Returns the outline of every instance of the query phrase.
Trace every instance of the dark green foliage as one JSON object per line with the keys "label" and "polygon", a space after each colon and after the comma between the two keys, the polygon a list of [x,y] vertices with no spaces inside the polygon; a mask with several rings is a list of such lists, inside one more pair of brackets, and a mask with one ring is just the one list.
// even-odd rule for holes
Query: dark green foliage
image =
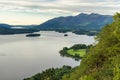
{"label": "dark green foliage", "polygon": [[25,80],[61,80],[62,79],[62,75],[63,76],[66,74],[70,73],[72,70],[73,69],[69,66],[64,66],[61,68],[51,68],[46,70],[42,72],[37,74],[34,76],[33,77],[24,79]]}
{"label": "dark green foliage", "polygon": [[72,49],[76,50],[81,49],[86,49],[88,47],[84,44],[76,44],[71,47],[69,48]]}
{"label": "dark green foliage", "polygon": [[68,34],[64,34],[64,36],[68,36]]}
{"label": "dark green foliage", "polygon": [[69,76],[64,76],[63,80],[120,80],[120,15],[118,12],[114,17],[114,22],[110,24],[105,26],[99,35],[98,35],[96,39],[98,41],[98,45],[97,43],[88,53],[90,54],[88,54],[82,59],[81,64],[73,73],[69,74]]}
{"label": "dark green foliage", "polygon": [[42,34],[27,34],[26,37],[37,37],[41,35]]}
{"label": "dark green foliage", "polygon": [[78,30],[73,30],[72,32],[79,35],[86,34],[84,35],[92,36],[96,35],[100,32],[100,28],[99,30],[95,29],[97,30],[85,30],[82,29]]}
{"label": "dark green foliage", "polygon": [[67,50],[70,50],[66,47],[64,47],[62,51],[61,49],[59,52],[61,55],[62,56],[67,55]]}

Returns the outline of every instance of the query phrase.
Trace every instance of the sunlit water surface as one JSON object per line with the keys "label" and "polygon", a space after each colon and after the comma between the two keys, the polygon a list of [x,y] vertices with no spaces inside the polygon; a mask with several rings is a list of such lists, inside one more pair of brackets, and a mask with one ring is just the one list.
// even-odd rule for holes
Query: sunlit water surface
{"label": "sunlit water surface", "polygon": [[29,77],[44,70],[48,68],[57,67],[61,67],[64,65],[69,65],[73,67],[78,65],[81,63],[74,60],[74,59],[63,57],[60,56],[59,51],[64,47],[69,47],[75,44],[81,43],[84,44],[92,44],[94,41],[94,37],[92,36],[80,35],[76,35],[70,32],[66,34],[70,35],[67,37],[65,37],[63,33],[59,33],[52,31],[42,31],[40,32],[41,36],[39,37],[25,37],[25,34],[9,35],[0,35],[0,80],[22,80],[27,77]]}

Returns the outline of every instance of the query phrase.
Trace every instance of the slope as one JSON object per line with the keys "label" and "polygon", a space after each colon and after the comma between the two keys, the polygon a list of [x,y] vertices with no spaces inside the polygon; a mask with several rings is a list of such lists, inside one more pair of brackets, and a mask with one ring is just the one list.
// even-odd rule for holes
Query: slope
{"label": "slope", "polygon": [[65,76],[64,76],[62,80],[120,80],[120,15],[118,12],[115,16],[114,14],[114,22],[110,24],[103,28],[102,32],[98,35],[96,39],[99,43],[95,45],[87,55],[83,58],[80,66],[73,72]]}
{"label": "slope", "polygon": [[75,16],[61,17],[54,18],[50,20],[49,20],[42,24],[38,26],[40,28],[38,29],[45,30],[69,30],[67,31],[72,30],[76,31],[81,30],[98,30],[100,29],[107,24],[112,22],[113,20],[112,16],[108,15],[103,15],[94,13],[88,14],[82,13],[80,14]]}

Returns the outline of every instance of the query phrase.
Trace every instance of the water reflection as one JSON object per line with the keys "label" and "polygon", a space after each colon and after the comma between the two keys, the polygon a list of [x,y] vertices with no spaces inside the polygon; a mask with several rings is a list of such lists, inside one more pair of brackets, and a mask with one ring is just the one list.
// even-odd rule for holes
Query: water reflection
{"label": "water reflection", "polygon": [[0,35],[0,72],[0,80],[22,80],[23,78],[31,76],[48,68],[55,67],[60,67],[63,65],[69,65],[74,67],[75,66],[79,65],[79,62],[74,61],[74,59],[64,57],[64,58],[60,56],[59,51],[60,50],[64,47],[66,46],[67,47],[71,46],[74,44],[81,43],[90,44],[94,42],[94,37],[83,35],[76,35],[69,32],[70,33],[66,33],[70,36],[66,37],[65,38],[63,33],[59,33],[51,31],[43,31],[39,33],[42,35],[40,37],[36,37],[32,38],[27,37],[26,38],[24,34],[14,35],[9,35],[3,36],[5,35]]}

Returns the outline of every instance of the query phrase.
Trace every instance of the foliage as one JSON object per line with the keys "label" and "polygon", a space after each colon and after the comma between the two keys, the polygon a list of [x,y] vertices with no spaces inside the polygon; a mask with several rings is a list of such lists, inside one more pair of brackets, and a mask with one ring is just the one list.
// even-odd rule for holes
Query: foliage
{"label": "foliage", "polygon": [[102,30],[100,34],[98,35],[96,39],[98,42],[99,43],[95,45],[94,48],[92,48],[88,53],[90,54],[85,55],[82,60],[80,65],[76,70],[69,74],[69,76],[64,76],[62,80],[120,80],[120,13],[117,13],[114,17],[114,22],[105,26]]}
{"label": "foliage", "polygon": [[82,56],[83,58],[86,53],[86,52],[90,51],[89,50],[92,46],[93,45],[88,45],[88,46],[84,44],[76,44],[71,47],[70,48],[64,47],[63,50],[60,51],[61,56],[71,57],[72,58],[76,60],[78,60],[82,58]]}
{"label": "foliage", "polygon": [[73,69],[69,66],[64,66],[61,68],[51,68],[44,71],[35,75],[35,76],[29,78],[23,79],[26,80],[61,80],[63,75],[70,73],[72,70]]}
{"label": "foliage", "polygon": [[84,76],[80,78],[78,79],[80,80],[94,80],[93,77],[89,76]]}

